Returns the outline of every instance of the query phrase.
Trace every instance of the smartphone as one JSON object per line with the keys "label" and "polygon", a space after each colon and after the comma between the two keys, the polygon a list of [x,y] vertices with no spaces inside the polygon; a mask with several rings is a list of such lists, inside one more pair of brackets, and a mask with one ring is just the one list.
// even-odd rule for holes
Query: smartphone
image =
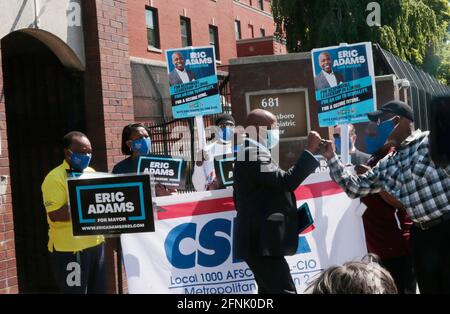
{"label": "smartphone", "polygon": [[308,203],[304,202],[297,210],[298,218],[298,231],[299,235],[301,233],[308,228],[313,225],[314,221],[311,214],[308,204]]}

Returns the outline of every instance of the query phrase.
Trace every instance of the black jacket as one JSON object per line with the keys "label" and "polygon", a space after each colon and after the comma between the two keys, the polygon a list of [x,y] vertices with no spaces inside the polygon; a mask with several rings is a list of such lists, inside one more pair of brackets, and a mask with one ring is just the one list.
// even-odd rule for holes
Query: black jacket
{"label": "black jacket", "polygon": [[287,171],[283,171],[270,157],[269,151],[265,148],[258,149],[256,143],[251,141],[246,141],[246,147],[239,152],[234,168],[234,200],[237,216],[234,225],[234,251],[235,257],[241,259],[251,256],[277,256],[294,255],[298,245],[298,237],[297,226],[298,222],[296,200],[294,192],[304,179],[316,169],[319,163],[311,153],[304,151],[293,167]]}

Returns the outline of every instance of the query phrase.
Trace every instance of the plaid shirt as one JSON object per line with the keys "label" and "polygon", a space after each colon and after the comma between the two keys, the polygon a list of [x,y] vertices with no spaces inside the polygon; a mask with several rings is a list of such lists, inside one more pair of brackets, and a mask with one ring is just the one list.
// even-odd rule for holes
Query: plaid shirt
{"label": "plaid shirt", "polygon": [[328,161],[331,178],[338,183],[351,198],[361,197],[379,192],[383,190],[388,192],[403,203],[409,215],[414,222],[423,223],[437,218],[450,211],[450,176],[450,165],[445,170],[436,166],[429,157],[429,148],[428,133],[417,130],[405,140],[397,151],[388,155],[369,171],[362,175],[351,174],[335,156]]}

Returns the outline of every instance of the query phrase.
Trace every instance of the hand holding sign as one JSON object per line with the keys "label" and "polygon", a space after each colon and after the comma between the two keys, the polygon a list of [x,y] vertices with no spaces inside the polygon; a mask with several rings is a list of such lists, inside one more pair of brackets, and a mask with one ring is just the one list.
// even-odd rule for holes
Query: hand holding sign
{"label": "hand holding sign", "polygon": [[210,156],[209,156],[208,152],[202,149],[198,151],[196,157],[196,164],[199,168],[200,167],[203,165],[204,161],[209,160]]}
{"label": "hand holding sign", "polygon": [[176,189],[172,189],[168,188],[163,185],[159,183],[155,185],[155,190],[156,196],[167,196],[171,195],[176,194],[177,190]]}
{"label": "hand holding sign", "polygon": [[218,181],[216,180],[218,179],[214,179],[211,183],[207,185],[206,190],[210,191],[211,190],[216,190],[221,188],[221,187]]}

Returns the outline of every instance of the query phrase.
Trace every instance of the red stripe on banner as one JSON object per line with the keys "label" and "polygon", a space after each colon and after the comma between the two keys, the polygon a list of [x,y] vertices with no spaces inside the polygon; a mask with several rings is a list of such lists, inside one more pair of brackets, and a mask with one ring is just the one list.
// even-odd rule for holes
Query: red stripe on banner
{"label": "red stripe on banner", "polygon": [[326,182],[316,183],[315,184],[303,185],[296,189],[294,193],[296,197],[297,201],[326,196],[337,194],[343,192],[339,185],[331,180]]}
{"label": "red stripe on banner", "polygon": [[313,224],[307,228],[300,233],[301,235],[306,234],[313,231],[315,228],[314,224]]}
{"label": "red stripe on banner", "polygon": [[[226,198],[222,198],[177,204],[158,206],[158,220],[168,219],[191,216],[209,214],[234,210],[234,204],[232,196]],[[342,192],[342,189],[335,183],[331,181],[324,182],[300,186],[295,192],[295,194],[297,201],[337,194]],[[308,229],[307,229],[302,233],[306,233]]]}
{"label": "red stripe on banner", "polygon": [[234,210],[234,204],[232,196],[227,198],[221,198],[201,201],[195,202],[191,202],[179,204],[175,204],[162,206],[158,206],[158,219],[166,219],[182,217],[199,215],[215,213],[220,212],[224,212]]}

